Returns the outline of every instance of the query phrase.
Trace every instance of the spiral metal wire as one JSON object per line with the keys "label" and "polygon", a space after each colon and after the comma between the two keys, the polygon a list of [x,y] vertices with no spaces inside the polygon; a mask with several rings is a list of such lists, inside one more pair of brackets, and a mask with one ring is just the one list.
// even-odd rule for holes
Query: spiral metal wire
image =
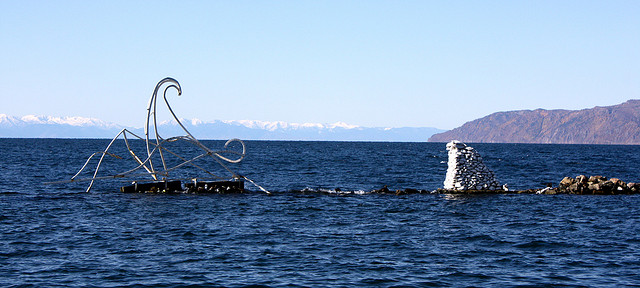
{"label": "spiral metal wire", "polygon": [[[158,82],[148,104],[144,138],[126,129],[121,130],[111,141],[103,151],[93,153],[79,170],[70,180],[51,183],[91,181],[85,192],[90,191],[96,180],[120,178],[133,178],[150,177],[152,181],[169,181],[170,172],[187,165],[192,166],[206,173],[208,178],[223,180],[233,179],[238,180],[246,180],[270,195],[270,192],[246,177],[236,174],[224,163],[240,163],[246,155],[246,147],[243,141],[235,138],[227,141],[222,150],[212,150],[201,143],[188,131],[174,112],[167,99],[167,91],[172,88],[177,90],[179,97],[182,93],[182,89],[177,80],[167,77]],[[127,150],[138,166],[127,171],[107,176],[99,176],[99,170],[106,155],[119,159],[123,158],[108,151],[121,136],[124,141]],[[168,138],[161,137],[158,129],[157,114],[158,91],[162,91],[162,97],[173,119],[182,129],[187,134]],[[202,153],[189,159],[181,156],[168,148],[166,144],[179,141],[184,141],[198,148]],[[195,163],[196,161],[207,157],[211,158],[229,173],[231,177],[224,177],[217,175]],[[135,154],[130,145],[129,136],[145,141],[147,156],[142,158]],[[93,158],[98,155],[100,156],[92,177],[88,178],[77,178],[85,170]],[[169,168],[166,159],[169,153],[182,161]],[[229,145],[235,142],[239,143],[242,148],[242,152],[230,150]],[[151,160],[159,155],[161,165]],[[236,155],[230,158],[222,155]]]}

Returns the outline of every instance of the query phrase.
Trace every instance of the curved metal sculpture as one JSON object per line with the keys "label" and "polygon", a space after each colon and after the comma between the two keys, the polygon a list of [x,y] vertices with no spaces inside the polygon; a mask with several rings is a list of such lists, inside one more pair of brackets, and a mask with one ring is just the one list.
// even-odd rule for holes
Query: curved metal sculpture
{"label": "curved metal sculpture", "polygon": [[[85,192],[90,191],[96,180],[118,178],[132,178],[146,176],[151,177],[153,181],[168,181],[170,172],[186,165],[190,165],[201,170],[214,179],[221,180],[246,180],[270,195],[268,191],[251,180],[234,172],[226,166],[224,162],[237,163],[243,160],[246,154],[246,146],[242,140],[234,138],[226,142],[223,150],[212,150],[205,146],[192,135],[181,122],[172,109],[167,99],[167,91],[173,88],[177,90],[179,97],[182,93],[182,89],[177,80],[167,77],[158,82],[149,101],[145,130],[145,138],[141,137],[126,129],[121,130],[111,141],[103,151],[92,154],[78,172],[67,182],[91,181]],[[109,176],[97,176],[101,165],[106,155],[121,159],[123,158],[108,151],[121,135],[124,140],[127,150],[137,163],[137,167],[124,172]],[[186,134],[186,135],[163,138],[158,131],[157,116],[157,107],[158,93],[164,85],[162,95],[167,108],[173,118]],[[184,158],[168,148],[166,144],[177,141],[184,141],[198,147],[202,153],[190,159]],[[210,157],[230,173],[231,177],[221,177],[196,164],[195,161],[206,157]],[[145,141],[147,157],[143,159],[137,156],[131,148],[128,135]],[[76,178],[85,170],[91,160],[95,155],[101,155],[92,177],[80,179]],[[170,168],[165,159],[165,154],[171,154],[182,161],[178,164]],[[234,142],[241,144],[242,152],[229,150],[229,145]],[[154,164],[153,158],[158,153],[162,166]],[[229,154],[239,156],[233,159],[222,155]],[[153,134],[151,136],[150,125],[153,125]],[[139,173],[142,168],[147,173]]]}

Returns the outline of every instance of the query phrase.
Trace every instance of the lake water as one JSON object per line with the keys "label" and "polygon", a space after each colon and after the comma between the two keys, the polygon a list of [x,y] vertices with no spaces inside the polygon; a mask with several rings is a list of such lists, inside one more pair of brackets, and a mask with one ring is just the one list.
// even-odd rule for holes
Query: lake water
{"label": "lake water", "polygon": [[[591,195],[492,195],[459,197],[438,194],[386,195],[366,193],[378,188],[432,190],[443,187],[447,157],[444,143],[402,143],[247,141],[248,157],[241,163],[228,166],[274,193],[270,197],[247,182],[249,193],[233,195],[153,194],[119,194],[120,181],[99,181],[90,193],[84,193],[87,182],[50,185],[41,183],[71,178],[90,154],[104,149],[109,140],[0,139],[0,260],[0,287],[342,287],[346,286],[395,287],[461,287],[474,286],[527,287],[640,287],[640,195],[595,196]],[[640,146],[492,144],[472,144],[501,181],[513,189],[543,188],[549,183],[556,185],[565,176],[602,175],[640,183]],[[101,172],[121,172],[131,167],[109,159]],[[203,141],[210,148],[221,148],[223,141]],[[180,172],[190,175],[193,169]],[[142,142],[133,147],[141,150]]]}

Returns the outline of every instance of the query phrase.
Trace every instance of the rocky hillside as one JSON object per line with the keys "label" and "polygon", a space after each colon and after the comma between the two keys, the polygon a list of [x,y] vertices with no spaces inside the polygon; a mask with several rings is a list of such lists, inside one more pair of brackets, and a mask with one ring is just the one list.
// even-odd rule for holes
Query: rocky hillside
{"label": "rocky hillside", "polygon": [[459,140],[465,142],[500,143],[549,143],[572,144],[640,144],[640,100],[630,100],[619,105],[600,107],[575,111],[567,110],[543,110],[545,109],[500,112],[466,123],[462,126],[446,132],[436,134],[429,138],[429,142],[447,142],[451,140]]}

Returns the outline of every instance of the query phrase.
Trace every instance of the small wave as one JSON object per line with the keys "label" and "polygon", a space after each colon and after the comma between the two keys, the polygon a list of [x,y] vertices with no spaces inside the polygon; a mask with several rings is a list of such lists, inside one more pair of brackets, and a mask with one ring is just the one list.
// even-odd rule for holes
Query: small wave
{"label": "small wave", "polygon": [[15,257],[39,258],[40,257],[49,257],[55,255],[60,255],[61,253],[56,251],[44,250],[15,250],[5,253],[0,253],[1,258],[2,257],[6,257],[10,258]]}
{"label": "small wave", "polygon": [[113,251],[114,252],[109,252],[115,255],[119,255],[134,254],[139,254],[144,252],[143,250],[137,249],[129,249],[128,247],[128,249]]}
{"label": "small wave", "polygon": [[361,284],[367,285],[382,286],[386,284],[387,285],[395,283],[399,282],[398,281],[394,279],[390,278],[368,278],[361,281]]}
{"label": "small wave", "polygon": [[478,235],[474,235],[468,236],[463,240],[468,241],[474,242],[477,241],[486,241],[495,242],[495,239],[490,235],[484,234],[480,234]]}
{"label": "small wave", "polygon": [[346,194],[350,194],[361,195],[373,193],[368,191],[360,190],[342,190],[338,188],[334,189],[327,189],[321,188],[315,189],[307,187],[303,189],[298,191],[294,190],[291,192],[310,193],[332,194],[339,194],[337,195]]}
{"label": "small wave", "polygon": [[471,273],[460,271],[456,271],[452,272],[447,275],[448,277],[464,279],[484,279],[484,280],[493,278],[492,276],[480,273]]}
{"label": "small wave", "polygon": [[552,248],[567,247],[571,247],[573,246],[565,242],[551,242],[543,240],[532,240],[534,241],[530,241],[518,243],[514,245],[515,248],[526,249],[537,249]]}
{"label": "small wave", "polygon": [[0,191],[0,195],[16,195],[21,193],[9,191]]}
{"label": "small wave", "polygon": [[188,238],[192,238],[197,237],[197,234],[194,233],[190,231],[186,231],[188,232],[183,233],[182,237]]}

